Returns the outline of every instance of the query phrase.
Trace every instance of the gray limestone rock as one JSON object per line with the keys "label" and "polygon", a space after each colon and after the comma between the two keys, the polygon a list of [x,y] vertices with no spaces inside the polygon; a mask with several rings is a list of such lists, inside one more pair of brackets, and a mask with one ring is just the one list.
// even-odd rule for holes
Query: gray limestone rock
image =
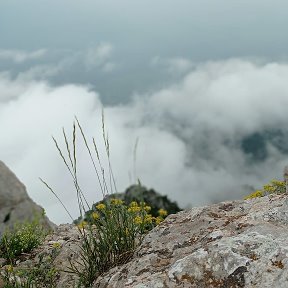
{"label": "gray limestone rock", "polygon": [[54,224],[45,216],[42,217],[43,212],[43,208],[42,208],[31,200],[27,193],[25,186],[24,186],[10,169],[0,160],[0,237],[5,229],[8,227],[12,227],[15,223],[27,220],[31,220],[36,214],[42,216],[40,221],[43,226],[50,229],[54,227]]}
{"label": "gray limestone rock", "polygon": [[133,259],[127,264],[114,268],[98,278],[93,287],[113,288],[120,287],[148,288],[157,287],[193,287],[197,288],[218,287],[280,287],[288,287],[288,199],[286,194],[274,195],[243,201],[225,202],[214,205],[193,209],[168,216],[166,220],[149,233],[142,244],[136,252]]}

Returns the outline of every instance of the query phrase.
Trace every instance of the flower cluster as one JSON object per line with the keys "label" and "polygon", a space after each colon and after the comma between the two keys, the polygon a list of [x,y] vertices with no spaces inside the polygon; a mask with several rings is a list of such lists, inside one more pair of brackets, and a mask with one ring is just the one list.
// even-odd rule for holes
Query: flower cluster
{"label": "flower cluster", "polygon": [[100,210],[104,210],[106,207],[106,205],[102,203],[101,203],[97,205],[96,204],[96,209]]}
{"label": "flower cluster", "polygon": [[103,223],[103,218],[108,217],[108,213],[110,218],[113,217],[119,219],[122,217],[122,219],[129,227],[125,227],[125,233],[132,232],[132,230],[134,235],[138,233],[142,234],[150,230],[154,227],[162,222],[169,213],[164,209],[158,209],[158,216],[154,217],[149,213],[152,208],[144,202],[132,201],[129,205],[125,205],[122,199],[112,198],[108,204],[100,203],[94,206],[93,212],[91,212],[88,220],[84,220],[78,223],[78,228],[82,229],[86,228],[89,223],[92,224],[98,221],[102,221]]}
{"label": "flower cluster", "polygon": [[86,261],[91,258],[95,266],[99,271],[99,273],[106,271],[107,267],[111,267],[116,264],[122,263],[126,263],[128,258],[132,256],[136,248],[142,241],[147,232],[163,221],[168,214],[167,210],[161,209],[158,210],[158,215],[156,218],[150,213],[153,209],[144,202],[140,202],[132,201],[129,205],[125,205],[123,201],[115,198],[93,206],[93,210],[89,212],[89,217],[78,224],[79,231],[83,237],[82,247],[85,252]]}
{"label": "flower cluster", "polygon": [[155,226],[161,223],[168,214],[168,212],[167,211],[163,209],[159,209],[158,211],[158,215],[157,217],[153,217],[149,212],[150,212],[152,208],[144,202],[138,203],[136,201],[132,201],[127,209],[128,212],[132,215],[134,219],[134,223],[137,225],[141,225],[145,227],[145,230],[149,230]]}
{"label": "flower cluster", "polygon": [[271,194],[276,194],[285,193],[286,191],[285,183],[286,182],[273,179],[273,180],[268,183],[269,184],[264,185],[262,190],[257,190],[250,194],[244,198],[245,200],[254,198],[261,197]]}
{"label": "flower cluster", "polygon": [[122,205],[123,203],[123,201],[121,199],[113,198],[111,200],[111,205],[117,206],[118,205]]}
{"label": "flower cluster", "polygon": [[245,197],[244,198],[245,200],[261,197],[265,196],[264,195],[263,191],[259,190],[256,190],[256,191],[252,193]]}

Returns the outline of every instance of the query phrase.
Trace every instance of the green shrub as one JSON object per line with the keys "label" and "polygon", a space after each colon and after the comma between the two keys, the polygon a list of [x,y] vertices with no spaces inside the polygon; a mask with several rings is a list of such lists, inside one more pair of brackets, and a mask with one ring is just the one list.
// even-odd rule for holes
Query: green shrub
{"label": "green shrub", "polygon": [[0,257],[4,258],[10,262],[10,264],[13,264],[17,258],[23,253],[29,253],[33,249],[40,245],[43,241],[46,235],[47,235],[47,231],[41,226],[39,217],[35,216],[34,220],[30,222],[26,221],[27,222],[20,222],[15,224],[14,227],[6,230],[0,241]]}
{"label": "green shrub", "polygon": [[274,179],[267,184],[263,186],[264,187],[260,190],[257,190],[250,194],[244,198],[245,200],[254,198],[261,197],[271,194],[278,194],[285,193],[286,191],[286,186],[285,181],[281,181],[277,180]]}
{"label": "green shrub", "polygon": [[80,271],[72,262],[70,271],[79,275],[81,284],[85,287],[89,287],[97,277],[109,269],[120,264],[124,264],[132,257],[136,247],[140,244],[145,234],[154,227],[161,222],[167,213],[165,210],[160,210],[160,214],[157,218],[148,213],[152,208],[142,203],[133,202],[128,206],[124,205],[122,200],[114,198],[107,204],[100,203],[96,206],[94,211],[90,215],[89,222],[84,220],[78,224],[83,240],[81,247],[82,252],[81,256],[84,266]]}
{"label": "green shrub", "polygon": [[54,246],[51,251],[47,252],[43,252],[38,255],[38,260],[33,267],[14,267],[11,265],[6,265],[2,270],[2,276],[5,284],[3,288],[41,288],[43,287],[48,288],[52,288],[56,287],[57,281],[60,272],[56,270],[53,263],[55,259],[59,253],[59,246]]}
{"label": "green shrub", "polygon": [[[66,152],[65,157],[57,141],[53,138],[56,147],[73,180],[76,192],[81,221],[78,221],[78,227],[82,240],[80,247],[81,251],[81,260],[76,263],[70,262],[70,267],[67,268],[69,272],[76,274],[79,278],[79,286],[90,287],[97,277],[114,266],[126,263],[130,259],[146,233],[162,221],[167,215],[167,211],[163,209],[159,209],[158,217],[154,217],[149,213],[152,208],[143,202],[131,202],[128,206],[124,204],[122,200],[115,198],[110,198],[109,200],[90,207],[87,202],[78,180],[77,169],[78,160],[76,158],[77,153],[76,146],[77,131],[79,131],[82,139],[86,147],[99,183],[100,190],[104,200],[109,195],[116,193],[117,190],[110,162],[110,146],[105,129],[104,121],[104,117],[102,114],[102,129],[105,148],[107,158],[108,172],[106,176],[95,140],[96,139],[92,138],[92,150],[90,147],[80,124],[77,118],[73,126],[73,132],[72,147],[68,142],[64,128],[63,131]],[[41,179],[41,180],[60,202],[73,222],[73,218],[59,197],[47,183]]]}

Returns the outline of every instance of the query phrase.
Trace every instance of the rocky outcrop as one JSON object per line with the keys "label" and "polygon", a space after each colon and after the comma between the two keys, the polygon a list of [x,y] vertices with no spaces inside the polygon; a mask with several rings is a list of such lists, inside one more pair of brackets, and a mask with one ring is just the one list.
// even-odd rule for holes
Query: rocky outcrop
{"label": "rocky outcrop", "polygon": [[[169,216],[159,225],[150,232],[135,252],[133,258],[127,263],[109,270],[97,279],[92,287],[103,288],[158,288],[195,287],[199,288],[216,287],[226,288],[239,287],[284,287],[288,287],[288,195],[283,194],[279,195],[271,195],[250,200],[223,202],[218,204],[202,207],[198,207]],[[26,262],[33,266],[40,252],[53,250],[53,246],[57,246],[59,250],[54,262],[56,269],[65,271],[70,264],[79,262],[79,244],[81,240],[78,232],[74,225],[60,225],[53,234],[48,236],[43,246],[38,248]],[[76,287],[77,278],[62,271],[56,287]]]}
{"label": "rocky outcrop", "polygon": [[133,287],[137,288],[191,287],[203,288],[214,287],[288,287],[288,199],[286,195],[273,195],[246,201],[225,202],[215,205],[196,208],[170,216],[146,236],[142,244],[136,252],[132,261],[120,267],[116,267],[98,279],[94,286],[100,288]]}
{"label": "rocky outcrop", "polygon": [[[41,215],[43,214],[43,208],[33,202],[28,195],[25,187],[19,180],[15,175],[4,163],[0,161],[0,238],[6,227],[12,227],[14,223],[32,219],[36,214]],[[53,224],[49,221],[47,217],[43,216],[40,222],[47,228],[52,228]]]}

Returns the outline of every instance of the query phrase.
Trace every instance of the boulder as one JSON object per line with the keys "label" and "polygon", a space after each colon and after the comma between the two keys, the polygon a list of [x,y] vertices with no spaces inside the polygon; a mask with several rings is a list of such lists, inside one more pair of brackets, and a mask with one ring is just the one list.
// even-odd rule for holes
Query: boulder
{"label": "boulder", "polygon": [[148,234],[130,262],[124,265],[112,269],[97,279],[93,287],[114,288],[118,287],[151,288],[193,287],[197,288],[218,287],[279,287],[288,287],[288,199],[286,194],[272,195],[251,200],[241,201],[225,202],[214,205],[196,208],[173,215],[168,216],[163,222]]}
{"label": "boulder", "polygon": [[54,225],[47,217],[43,215],[43,208],[38,205],[32,201],[28,195],[25,187],[19,180],[11,170],[0,160],[0,239],[4,230],[8,227],[12,227],[16,222],[20,222],[33,219],[37,215],[41,217],[40,222],[44,227],[49,229],[54,227]]}

